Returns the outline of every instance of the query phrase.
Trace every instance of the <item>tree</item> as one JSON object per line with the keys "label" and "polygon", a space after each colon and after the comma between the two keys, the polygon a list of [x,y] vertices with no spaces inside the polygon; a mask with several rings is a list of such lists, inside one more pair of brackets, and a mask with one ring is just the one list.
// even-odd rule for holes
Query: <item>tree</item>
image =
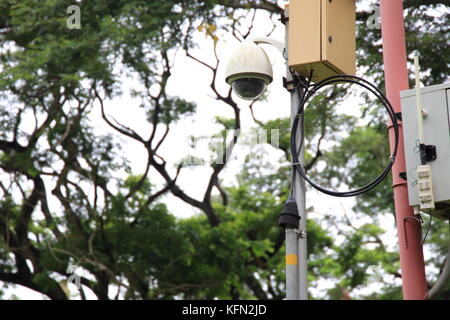
{"label": "tree", "polygon": [[[212,73],[210,89],[216,99],[232,110],[233,119],[217,119],[224,129],[234,129],[238,132],[241,127],[241,109],[230,90],[224,95],[218,88],[217,70],[220,62],[216,54],[212,64],[195,56],[193,34],[205,33],[215,51],[220,31],[228,31],[239,39],[250,36],[255,15],[261,10],[271,12],[273,21],[282,10],[274,1],[211,0],[207,1],[174,0],[159,2],[132,0],[79,1],[82,28],[66,29],[66,10],[72,1],[2,0],[0,6],[1,77],[0,136],[1,199],[0,204],[0,280],[6,285],[22,285],[54,299],[70,299],[65,283],[74,264],[82,268],[80,296],[85,299],[87,287],[100,299],[246,298],[279,299],[284,298],[283,232],[276,225],[276,213],[280,211],[288,190],[289,173],[286,168],[275,169],[266,164],[247,162],[236,186],[223,186],[220,177],[225,165],[223,161],[212,164],[210,178],[201,201],[192,197],[177,183],[183,164],[171,169],[160,151],[170,132],[170,126],[195,112],[196,104],[168,93],[167,86],[171,78],[175,51],[180,50]],[[342,97],[341,92],[327,92],[320,96],[306,114],[307,158],[310,174],[329,185],[336,178],[351,177],[344,181],[349,187],[358,186],[381,166],[374,160],[385,154],[385,148],[372,149],[386,140],[381,118],[367,110],[372,126],[349,129],[357,120],[338,114],[326,104],[327,95]],[[388,252],[381,239],[384,229],[371,222],[358,229],[345,217],[330,217],[326,221],[308,220],[311,281],[325,278],[340,279],[328,297],[337,298],[367,283],[367,267],[377,266],[380,274],[399,276],[396,252]],[[148,122],[147,135],[110,117],[107,110],[109,101],[120,94],[123,74],[139,83],[133,94],[141,99]],[[446,39],[436,37],[445,25],[437,23],[435,28],[428,28],[420,41],[414,42],[425,56],[426,84],[445,79],[436,50],[447,50]],[[360,66],[371,66],[369,75],[381,84],[380,47],[372,45],[380,31],[363,28],[367,13],[359,12]],[[380,212],[392,212],[388,182],[356,202],[355,210],[376,220]],[[433,18],[426,13],[431,5],[439,9],[446,4],[440,1],[405,1],[410,29],[442,17]],[[134,174],[121,151],[119,137],[138,143],[148,162],[143,173]],[[199,214],[187,219],[177,219],[162,201],[168,193],[197,209]],[[288,122],[285,118],[262,123],[255,118],[257,124],[264,128],[283,128],[280,143],[282,161],[289,161]],[[94,110],[100,110],[104,121],[112,130],[107,134],[99,135],[88,115]],[[358,147],[356,168],[349,169],[341,169],[353,155],[347,146]],[[433,251],[440,252],[444,249],[443,241],[436,236],[435,226],[432,230]],[[336,148],[322,150],[321,141],[327,138],[341,142]],[[386,292],[378,298],[398,297],[398,287],[386,285]],[[345,240],[336,242],[327,228],[337,229]],[[331,134],[338,129],[347,129],[349,135],[341,139]],[[316,166],[322,160],[330,164],[323,173]],[[237,136],[226,147],[227,154],[232,153]],[[250,14],[250,27],[244,23]],[[442,259],[436,258],[435,265],[442,264]],[[163,179],[164,184],[157,184],[158,177]]]}

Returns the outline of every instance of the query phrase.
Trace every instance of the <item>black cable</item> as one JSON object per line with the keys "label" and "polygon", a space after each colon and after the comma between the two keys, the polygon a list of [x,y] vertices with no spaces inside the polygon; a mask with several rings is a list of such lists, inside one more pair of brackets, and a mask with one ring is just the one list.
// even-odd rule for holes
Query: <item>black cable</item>
{"label": "black cable", "polygon": [[[303,89],[305,93],[307,92],[309,87],[310,87],[314,70],[310,70],[309,79],[295,73],[290,67],[289,70],[292,79],[298,78],[297,79],[298,84],[294,88],[289,90],[291,92],[295,90],[299,98],[300,102],[304,94],[301,90]],[[289,195],[289,199],[294,199],[295,181],[296,175],[296,171],[294,167],[292,167],[291,177],[291,181],[292,181]],[[301,127],[302,129],[301,136],[304,136],[304,122],[303,111],[301,117]],[[297,152],[297,157],[300,156],[301,144]]]}
{"label": "black cable", "polygon": [[[393,165],[397,154],[399,137],[399,130],[395,112],[390,103],[380,90],[371,83],[359,77],[347,75],[335,75],[327,78],[313,85],[308,84],[303,94],[299,94],[300,98],[296,116],[294,118],[291,131],[291,151],[294,168],[309,184],[318,190],[326,194],[338,197],[347,197],[360,195],[369,191],[377,185],[387,176]],[[364,88],[376,96],[385,108],[388,113],[394,129],[395,139],[395,145],[388,164],[379,176],[374,180],[368,184],[360,188],[351,191],[339,192],[326,189],[318,185],[308,178],[300,164],[298,150],[301,150],[303,141],[301,140],[300,147],[297,147],[297,141],[296,137],[300,119],[303,121],[304,110],[306,104],[315,93],[324,87],[338,83],[347,83],[356,84]],[[302,132],[302,137],[304,136],[304,132]]]}
{"label": "black cable", "polygon": [[429,213],[430,217],[429,223],[424,237],[421,242],[421,246],[422,245],[424,244],[426,240],[428,235],[431,228],[432,221],[433,217],[431,214],[432,213]]}

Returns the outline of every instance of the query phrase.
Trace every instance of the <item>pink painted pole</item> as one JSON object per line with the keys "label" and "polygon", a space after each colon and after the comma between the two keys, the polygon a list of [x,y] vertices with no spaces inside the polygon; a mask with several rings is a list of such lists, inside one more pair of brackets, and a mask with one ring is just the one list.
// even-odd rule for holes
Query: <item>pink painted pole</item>
{"label": "pink painted pole", "polygon": [[[400,125],[400,139],[397,157],[392,171],[393,177],[393,186],[400,256],[401,270],[403,289],[403,299],[408,300],[423,300],[426,296],[427,290],[423,252],[421,244],[421,225],[414,217],[414,210],[408,205],[407,183],[399,177],[399,172],[406,172],[403,136],[403,129]],[[381,17],[385,79],[387,97],[396,112],[401,112],[400,91],[409,89],[406,56],[406,47],[402,0],[381,0]],[[391,149],[394,144],[394,131],[391,125],[389,131]]]}

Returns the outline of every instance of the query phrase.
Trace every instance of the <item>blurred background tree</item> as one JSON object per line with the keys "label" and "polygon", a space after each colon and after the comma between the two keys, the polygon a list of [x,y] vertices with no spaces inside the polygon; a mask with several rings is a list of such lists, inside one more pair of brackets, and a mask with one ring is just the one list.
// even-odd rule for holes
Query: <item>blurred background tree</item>
{"label": "blurred background tree", "polygon": [[[284,295],[284,233],[277,225],[277,218],[289,189],[289,166],[276,169],[267,161],[250,160],[244,164],[236,185],[223,185],[220,175],[225,165],[212,163],[210,177],[202,200],[191,197],[176,183],[184,164],[171,169],[159,151],[175,123],[196,113],[196,103],[168,94],[167,85],[172,77],[174,52],[180,51],[212,72],[210,88],[218,101],[231,109],[234,118],[216,120],[226,129],[241,129],[241,111],[230,91],[222,95],[217,88],[218,57],[212,65],[196,57],[194,35],[205,34],[216,47],[219,31],[228,32],[240,40],[252,35],[254,17],[249,26],[243,22],[264,11],[269,13],[273,27],[283,9],[277,1],[215,0],[169,0],[165,1],[119,0],[78,1],[82,15],[82,28],[69,30],[66,25],[66,10],[74,1],[62,0],[0,0],[0,235],[0,295],[24,286],[53,299],[72,299],[66,281],[75,265],[83,270],[78,296],[85,300],[88,288],[98,299],[282,299]],[[382,239],[385,230],[394,227],[381,225],[380,217],[393,213],[391,181],[387,179],[373,191],[356,199],[353,211],[366,222],[356,227],[343,208],[339,208],[336,215],[308,219],[308,256],[310,285],[315,288],[322,281],[332,282],[333,288],[311,298],[343,299],[401,299],[399,262],[396,250],[386,246]],[[307,166],[310,174],[324,185],[335,187],[342,184],[350,188],[363,185],[385,165],[380,161],[388,152],[385,118],[379,116],[368,96],[363,120],[337,112],[338,106],[327,103],[330,97],[343,101],[346,95],[340,91],[326,91],[317,97],[306,112]],[[422,53],[423,83],[429,85],[449,80],[444,66],[449,65],[448,32],[447,22],[449,11],[446,1],[421,1],[405,0],[408,52],[418,49]],[[367,20],[374,12],[358,9],[358,69],[383,89],[381,30],[367,28]],[[140,97],[146,114],[148,125],[146,136],[106,115],[108,102],[123,92],[123,76],[137,83],[134,95]],[[438,270],[443,267],[448,237],[446,223],[436,221],[432,226],[426,247],[432,254],[427,264]],[[265,129],[280,129],[280,149],[285,152],[279,161],[289,163],[289,119],[280,119],[264,122],[255,119],[255,124]],[[144,174],[135,174],[120,146],[128,140],[138,143],[147,163]],[[197,209],[198,214],[182,220],[168,210],[166,193]],[[100,134],[88,115],[99,109],[111,132]],[[368,295],[358,294],[358,290],[371,285],[378,288]],[[450,285],[439,298],[450,299]],[[373,4],[377,1],[358,1],[358,7]],[[321,141],[333,141],[333,145],[324,147]],[[430,283],[437,278],[434,274],[429,276]],[[126,173],[127,178],[121,179],[119,173]],[[234,151],[231,142],[226,151]]]}

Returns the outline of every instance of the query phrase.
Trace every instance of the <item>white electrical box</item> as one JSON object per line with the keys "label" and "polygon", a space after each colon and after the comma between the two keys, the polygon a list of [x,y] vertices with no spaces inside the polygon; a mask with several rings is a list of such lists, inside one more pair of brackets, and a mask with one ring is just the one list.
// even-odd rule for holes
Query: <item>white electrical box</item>
{"label": "white electrical box", "polygon": [[431,165],[421,165],[417,167],[417,172],[419,195],[419,205],[421,210],[425,210],[427,212],[431,212],[435,210],[435,205],[433,189],[432,178],[432,170]]}
{"label": "white electrical box", "polygon": [[[423,120],[424,142],[427,145],[434,145],[436,148],[436,159],[427,163],[431,167],[432,177],[431,181],[426,181],[417,176],[418,167],[421,166],[419,144],[417,111],[416,106],[416,93],[415,89],[402,91],[400,94],[401,98],[404,145],[406,164],[406,173],[408,188],[409,206],[416,206],[422,205],[426,195],[427,186],[432,186],[433,195],[435,204],[434,209],[430,207],[430,213],[434,216],[444,219],[450,219],[450,105],[450,83],[431,86],[421,89],[423,104],[424,116]],[[421,196],[419,199],[419,192]]]}

